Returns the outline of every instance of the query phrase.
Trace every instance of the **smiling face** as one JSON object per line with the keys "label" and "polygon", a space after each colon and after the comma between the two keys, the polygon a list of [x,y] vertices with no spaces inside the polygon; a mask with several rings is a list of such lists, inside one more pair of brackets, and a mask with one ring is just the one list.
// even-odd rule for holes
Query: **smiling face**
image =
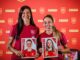
{"label": "smiling face", "polygon": [[22,12],[22,17],[24,24],[29,23],[27,22],[31,23],[30,22],[31,15],[29,9],[24,9],[23,14]]}
{"label": "smiling face", "polygon": [[49,40],[47,41],[47,45],[49,48],[52,47],[52,42],[53,41]]}
{"label": "smiling face", "polygon": [[30,41],[27,41],[27,47],[30,48],[32,47],[32,41],[28,40]]}
{"label": "smiling face", "polygon": [[43,23],[44,26],[46,30],[48,30],[52,29],[53,24],[53,20],[52,22],[51,18],[47,17],[45,17]]}

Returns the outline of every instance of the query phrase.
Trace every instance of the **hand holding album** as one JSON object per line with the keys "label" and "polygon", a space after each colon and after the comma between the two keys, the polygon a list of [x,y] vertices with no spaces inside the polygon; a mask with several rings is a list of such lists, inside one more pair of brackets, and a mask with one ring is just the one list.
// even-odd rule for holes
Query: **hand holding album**
{"label": "hand holding album", "polygon": [[48,51],[45,51],[45,56],[48,56]]}

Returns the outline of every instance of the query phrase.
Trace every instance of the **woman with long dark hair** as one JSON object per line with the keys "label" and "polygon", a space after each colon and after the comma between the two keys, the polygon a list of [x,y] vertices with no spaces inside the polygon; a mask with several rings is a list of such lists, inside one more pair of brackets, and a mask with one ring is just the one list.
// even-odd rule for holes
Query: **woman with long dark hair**
{"label": "woman with long dark hair", "polygon": [[[20,57],[24,56],[21,52],[21,38],[33,38],[31,37],[37,38],[38,36],[39,30],[34,23],[32,14],[31,9],[29,6],[22,6],[19,12],[18,21],[18,23],[13,26],[13,28],[10,33],[9,41],[8,45],[8,49],[13,52],[11,59],[12,60],[25,60]],[[14,46],[12,45],[14,42]],[[28,59],[30,60],[30,58]],[[28,60],[27,58],[26,60]],[[32,60],[34,60],[33,58]]]}
{"label": "woman with long dark hair", "polygon": [[[45,58],[45,60],[64,60],[64,57],[62,56],[62,52],[69,52],[68,45],[67,47],[67,42],[65,41],[67,41],[63,33],[56,29],[56,27],[54,25],[54,20],[52,16],[50,15],[46,15],[43,20],[43,23],[45,30],[44,32],[40,34],[40,40],[44,38],[48,38],[55,37],[58,42],[58,52],[59,50],[58,54],[59,53],[58,57],[54,58]],[[61,48],[61,44],[64,48],[64,50],[62,49]],[[42,49],[40,48],[39,48],[40,50]],[[42,42],[42,41],[41,40],[41,42]]]}
{"label": "woman with long dark hair", "polygon": [[46,42],[46,51],[54,51],[54,45],[52,40],[50,39],[49,38]]}

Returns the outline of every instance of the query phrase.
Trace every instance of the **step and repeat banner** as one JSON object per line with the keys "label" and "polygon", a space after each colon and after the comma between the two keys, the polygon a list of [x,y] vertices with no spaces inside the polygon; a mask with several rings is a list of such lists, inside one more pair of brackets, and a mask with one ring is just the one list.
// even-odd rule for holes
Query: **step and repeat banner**
{"label": "step and repeat banner", "polygon": [[53,17],[55,21],[54,23],[57,28],[58,29],[65,34],[65,35],[67,39],[67,43],[69,47],[69,48],[74,49],[78,49],[79,51],[80,47],[80,0],[0,0],[0,60],[10,60],[10,55],[11,57],[12,52],[11,52],[7,49],[7,45],[9,36],[10,30],[12,26],[13,25],[17,23],[18,17],[18,13],[21,6],[26,5],[30,6],[32,11],[33,16],[35,24],[40,28],[40,32],[41,34],[44,30],[43,23],[43,17],[48,14],[51,14]]}

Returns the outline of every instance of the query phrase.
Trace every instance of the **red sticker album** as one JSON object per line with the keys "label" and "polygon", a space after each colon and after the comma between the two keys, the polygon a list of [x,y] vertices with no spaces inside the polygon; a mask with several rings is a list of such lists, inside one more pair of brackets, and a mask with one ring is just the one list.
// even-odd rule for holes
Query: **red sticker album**
{"label": "red sticker album", "polygon": [[58,51],[57,40],[56,39],[52,37],[53,38],[44,38],[40,39],[42,40],[42,47],[43,49],[42,48],[43,53],[43,57],[46,58],[58,57]]}
{"label": "red sticker album", "polygon": [[37,52],[36,42],[36,38],[22,38],[21,41],[21,52],[23,53],[24,57],[21,58],[35,58],[35,56]]}

